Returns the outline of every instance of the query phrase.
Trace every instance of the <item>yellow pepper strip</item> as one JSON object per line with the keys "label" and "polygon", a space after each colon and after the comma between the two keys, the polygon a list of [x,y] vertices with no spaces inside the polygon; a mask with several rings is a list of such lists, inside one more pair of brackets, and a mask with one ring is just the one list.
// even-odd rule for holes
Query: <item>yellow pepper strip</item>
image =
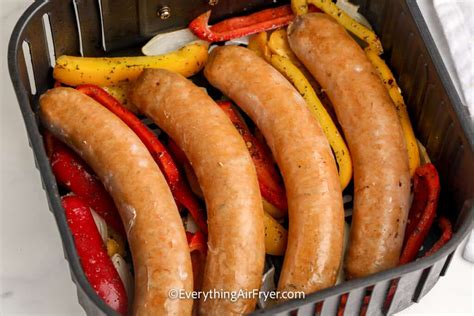
{"label": "yellow pepper strip", "polygon": [[420,161],[421,165],[429,163],[431,163],[431,160],[426,150],[426,149],[422,143],[418,140],[417,141],[417,142],[420,154]]}
{"label": "yellow pepper strip", "polygon": [[109,257],[111,257],[115,254],[119,254],[120,256],[125,257],[126,253],[125,246],[125,242],[121,235],[117,233],[109,226],[107,226],[108,237],[107,238],[106,247]]}
{"label": "yellow pepper strip", "polygon": [[128,82],[124,82],[116,85],[102,87],[103,89],[115,98],[126,108],[136,114],[140,113],[139,112],[138,108],[130,101],[128,97],[128,93],[130,88],[130,84]]}
{"label": "yellow pepper strip", "polygon": [[268,37],[267,33],[264,31],[251,36],[249,40],[248,48],[253,51],[260,57],[264,59],[268,62],[270,62],[271,54],[270,50],[267,45]]}
{"label": "yellow pepper strip", "polygon": [[117,84],[124,81],[130,81],[136,79],[144,68],[162,68],[179,73],[184,76],[188,77],[200,71],[206,63],[208,56],[208,42],[199,41],[191,43],[176,51],[167,54],[155,56],[121,57],[101,58],[87,57],[61,56],[56,60],[56,64],[53,73],[55,79],[64,84],[74,86],[87,83],[102,86],[108,86]]}
{"label": "yellow pepper strip", "polygon": [[291,49],[288,41],[287,30],[283,28],[275,31],[271,34],[267,45],[273,54],[288,58],[303,74],[309,82],[316,92],[320,88],[318,83],[314,79],[310,73],[298,59]]}
{"label": "yellow pepper strip", "polygon": [[280,29],[275,31],[271,34],[267,44],[272,53],[276,54],[276,55],[288,58],[294,65],[299,66],[301,65],[301,63],[291,49],[288,42],[287,33],[286,29]]}
{"label": "yellow pepper strip", "polygon": [[266,253],[270,255],[280,256],[284,255],[286,249],[287,243],[287,230],[280,224],[271,216],[266,212],[264,212],[265,239],[265,245]]}
{"label": "yellow pepper strip", "polygon": [[264,211],[276,219],[280,219],[286,216],[287,215],[287,211],[285,210],[281,210],[277,208],[265,199],[262,196],[262,203]]}
{"label": "yellow pepper strip", "polygon": [[279,71],[290,81],[304,98],[312,114],[319,122],[327,138],[336,158],[339,169],[339,175],[342,189],[344,189],[349,183],[352,177],[352,163],[349,151],[344,140],[338,130],[331,118],[314,91],[309,82],[301,71],[287,58],[276,55],[272,55],[271,64]]}
{"label": "yellow pepper strip", "polygon": [[308,7],[307,0],[292,0],[291,3],[291,7],[294,14],[298,15],[302,15],[307,13],[308,11]]}
{"label": "yellow pepper strip", "polygon": [[[334,18],[339,24],[343,25],[346,29],[352,33],[357,37],[368,44],[379,56],[383,51],[383,49],[380,41],[377,35],[369,29],[353,19],[342,10],[334,3],[330,0],[308,0],[307,2],[314,5],[320,9],[327,14]],[[296,0],[292,0],[292,4]],[[301,2],[299,0],[295,2]]]}
{"label": "yellow pepper strip", "polygon": [[366,55],[376,69],[380,77],[388,91],[391,98],[395,105],[398,116],[400,120],[406,143],[409,161],[410,174],[413,176],[417,167],[420,165],[420,157],[416,138],[414,133],[403,97],[395,79],[391,71],[384,61],[377,54],[377,53],[370,49],[365,49]]}

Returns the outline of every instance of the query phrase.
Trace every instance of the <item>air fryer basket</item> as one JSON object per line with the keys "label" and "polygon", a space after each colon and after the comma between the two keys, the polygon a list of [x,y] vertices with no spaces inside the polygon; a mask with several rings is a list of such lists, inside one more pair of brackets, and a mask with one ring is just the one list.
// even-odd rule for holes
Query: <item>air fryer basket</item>
{"label": "air fryer basket", "polygon": [[[304,300],[289,301],[265,310],[257,310],[253,314],[304,315],[336,315],[342,294],[349,294],[344,315],[358,315],[367,289],[373,287],[367,315],[393,314],[420,300],[446,271],[456,248],[471,229],[473,220],[474,172],[474,131],[466,108],[462,105],[427,29],[415,0],[352,0],[361,6],[361,11],[368,19],[381,39],[385,50],[384,57],[393,71],[402,89],[417,136],[426,147],[440,174],[442,191],[439,211],[454,223],[454,237],[438,252],[427,258],[364,278],[353,280],[307,296]],[[255,0],[244,1],[166,0],[38,0],[33,3],[19,20],[10,39],[8,55],[10,74],[24,119],[29,139],[48,199],[50,208],[55,217],[62,239],[65,256],[69,263],[72,279],[76,283],[79,302],[89,315],[116,314],[94,292],[83,273],[61,205],[57,186],[44,149],[37,113],[39,96],[52,85],[52,68],[56,56],[63,54],[93,56],[129,54],[138,52],[137,48],[156,33],[185,27],[193,17],[211,8],[216,21],[238,13],[254,11],[265,7],[274,6],[289,1]],[[391,281],[399,278],[398,288],[389,307],[384,305]],[[170,9],[171,17],[163,21],[156,12],[166,6]],[[440,234],[434,228],[425,246],[429,246]],[[322,309],[317,311],[316,304],[323,301]]]}

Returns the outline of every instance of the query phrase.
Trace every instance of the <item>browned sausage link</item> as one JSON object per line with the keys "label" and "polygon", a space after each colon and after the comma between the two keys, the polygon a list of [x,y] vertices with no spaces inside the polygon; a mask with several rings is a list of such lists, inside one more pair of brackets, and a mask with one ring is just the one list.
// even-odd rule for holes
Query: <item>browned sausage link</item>
{"label": "browned sausage link", "polygon": [[299,290],[309,293],[333,285],[341,262],[344,218],[341,190],[336,165],[327,140],[320,126],[310,113],[303,99],[289,82],[276,70],[248,49],[234,46],[218,47],[213,50],[205,70],[205,75],[210,82],[238,104],[253,120],[264,135],[282,173],[287,191],[289,210],[289,231],[288,244],[278,288],[283,291]]}
{"label": "browned sausage link", "polygon": [[147,149],[133,132],[118,118],[91,98],[71,88],[56,88],[45,93],[40,100],[41,117],[46,128],[69,145],[92,167],[114,199],[127,232],[134,265],[135,279],[135,297],[133,307],[133,315],[191,315],[192,300],[173,300],[168,297],[170,289],[192,291],[193,285],[192,266],[184,228],[176,205],[164,178]]}
{"label": "browned sausage link", "polygon": [[359,46],[343,28],[328,16],[320,13],[312,13],[298,18],[289,29],[289,39],[291,48],[325,90],[333,104],[347,140],[354,163],[354,189],[355,193],[354,210],[348,255],[345,264],[348,278],[357,278],[396,266],[398,262],[404,234],[410,193],[410,179],[405,144],[400,124],[393,103],[371,64]]}
{"label": "browned sausage link", "polygon": [[[206,261],[203,284],[203,291],[215,290],[234,291],[244,290],[249,291],[259,289],[263,272],[265,251],[264,240],[263,212],[260,193],[254,165],[243,140],[226,115],[204,91],[180,75],[164,70],[145,70],[132,89],[131,98],[140,111],[154,120],[178,145],[184,151],[195,171],[206,201],[209,229],[208,254]],[[199,310],[201,314],[216,315],[242,314],[254,311],[256,299],[240,300],[233,302],[229,299],[205,301],[201,299]]]}

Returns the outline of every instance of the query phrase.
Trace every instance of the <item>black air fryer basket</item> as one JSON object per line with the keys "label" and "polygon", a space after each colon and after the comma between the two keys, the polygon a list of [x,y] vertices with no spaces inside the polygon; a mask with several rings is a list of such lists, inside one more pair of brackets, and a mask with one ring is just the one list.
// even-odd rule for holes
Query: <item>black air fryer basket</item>
{"label": "black air fryer basket", "polygon": [[[283,303],[266,310],[257,310],[254,314],[301,315],[336,315],[342,296],[347,293],[348,297],[344,315],[358,315],[366,292],[371,294],[367,315],[391,314],[402,310],[423,297],[446,272],[455,250],[471,229],[474,216],[473,208],[474,182],[473,126],[466,108],[462,105],[425,24],[415,0],[352,0],[361,6],[360,11],[370,22],[380,37],[385,50],[384,57],[394,73],[404,94],[416,135],[425,146],[440,174],[441,182],[441,196],[439,212],[448,217],[454,225],[454,236],[440,251],[429,257],[361,279],[353,280],[307,296],[304,300],[296,300]],[[10,74],[25,122],[29,139],[48,199],[51,210],[55,217],[62,239],[65,256],[69,263],[72,279],[76,283],[79,302],[89,315],[116,314],[95,293],[83,273],[60,201],[57,185],[44,149],[37,112],[39,96],[53,85],[52,68],[55,58],[63,54],[92,56],[137,54],[141,45],[156,33],[185,27],[193,18],[212,8],[214,21],[280,4],[289,1],[257,0],[242,1],[224,0],[217,1],[199,0],[38,0],[33,3],[19,20],[10,39],[8,55]],[[399,279],[397,290],[390,305],[383,306],[392,281]],[[440,232],[433,228],[425,245],[426,249],[439,237]],[[171,13],[169,18],[163,20],[159,12]]]}

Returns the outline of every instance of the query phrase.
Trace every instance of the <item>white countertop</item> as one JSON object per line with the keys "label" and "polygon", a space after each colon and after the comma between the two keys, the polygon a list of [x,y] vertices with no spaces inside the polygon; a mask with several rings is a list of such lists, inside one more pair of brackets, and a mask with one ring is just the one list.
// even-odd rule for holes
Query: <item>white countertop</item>
{"label": "white countertop", "polygon": [[[64,257],[59,234],[53,217],[49,210],[45,194],[42,188],[39,173],[35,167],[32,151],[29,147],[24,124],[8,74],[6,51],[10,33],[17,19],[32,1],[22,0],[0,0],[0,13],[2,26],[1,51],[1,126],[1,157],[0,172],[1,178],[0,207],[0,315],[35,315],[39,314],[58,315],[83,315],[84,311],[77,302],[76,289],[71,280],[68,265]],[[436,286],[419,302],[398,315],[473,315],[474,309],[473,285],[474,281],[473,265],[460,258],[461,246],[458,250],[445,277],[441,278]],[[443,56],[447,61],[448,70],[453,70],[452,63],[446,56],[447,52],[440,29],[433,20],[436,18],[429,0],[420,0],[420,6]]]}

